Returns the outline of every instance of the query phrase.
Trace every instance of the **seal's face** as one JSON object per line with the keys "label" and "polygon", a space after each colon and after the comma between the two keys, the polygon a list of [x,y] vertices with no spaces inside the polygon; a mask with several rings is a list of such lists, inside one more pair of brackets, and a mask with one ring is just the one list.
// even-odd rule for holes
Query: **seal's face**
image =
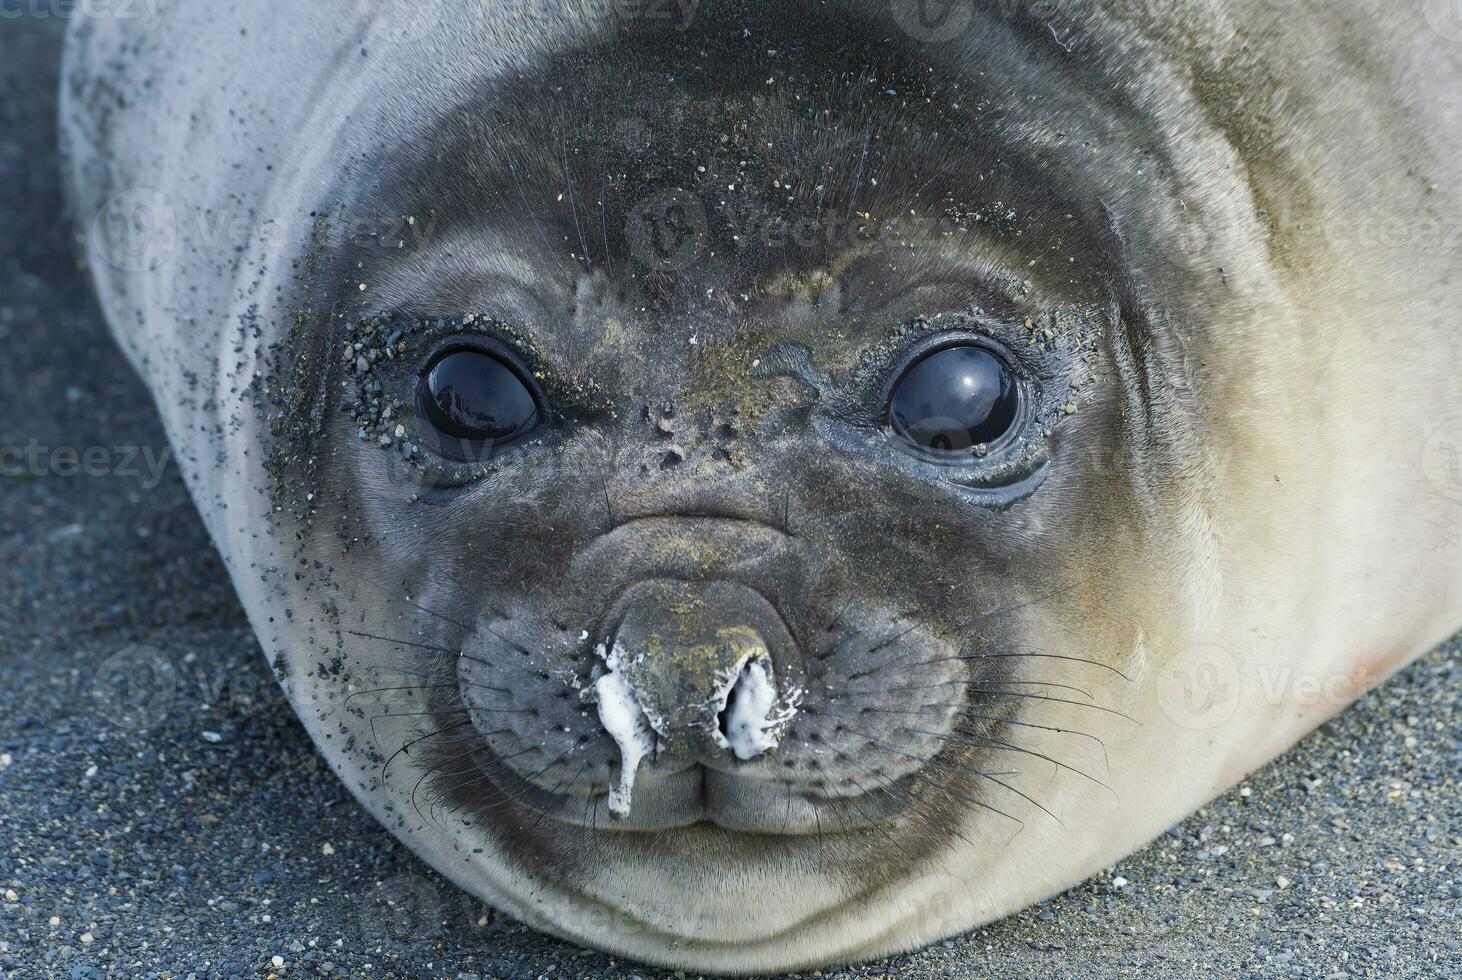
{"label": "seal's face", "polygon": [[[268,4],[182,4],[145,30],[127,18],[78,16],[68,45],[62,119],[78,216],[93,216],[87,263],[114,331],[153,392],[184,476],[301,722],[362,804],[440,871],[508,913],[581,942],[697,972],[787,969],[907,948],[1004,915],[1113,863],[1275,754],[1458,624],[1462,351],[1458,331],[1456,64],[1451,34],[1412,5],[1099,2],[922,4],[916,0],[743,0],[665,5],[447,3],[425,31],[411,3],[309,3],[285,24]],[[114,245],[160,226],[164,255]]]}
{"label": "seal's face", "polygon": [[[752,32],[648,34],[586,49],[481,87],[420,133],[349,167],[317,255],[314,293],[278,360],[272,466],[280,525],[298,541],[297,587],[321,602],[289,616],[322,647],[292,663],[295,702],[388,824],[458,880],[549,929],[644,956],[706,965],[794,963],[889,946],[888,936],[940,934],[1074,878],[1146,831],[1111,785],[1172,764],[1156,750],[1121,756],[1155,708],[1135,683],[1148,645],[1172,650],[1208,611],[1213,542],[1195,504],[1221,440],[1197,429],[1170,319],[1209,310],[1216,283],[1192,284],[1177,176],[1132,187],[1129,175],[1154,162],[1139,117],[1095,111],[1086,91],[1021,76],[958,72],[854,25],[824,34],[770,22]],[[351,239],[350,228],[389,219],[400,240]]]}

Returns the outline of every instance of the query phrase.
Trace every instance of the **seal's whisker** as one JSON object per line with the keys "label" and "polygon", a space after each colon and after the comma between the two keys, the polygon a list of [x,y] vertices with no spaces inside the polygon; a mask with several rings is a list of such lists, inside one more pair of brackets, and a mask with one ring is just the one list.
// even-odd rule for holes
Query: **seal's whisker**
{"label": "seal's whisker", "polygon": [[930,710],[950,709],[953,713],[977,721],[989,722],[994,726],[1008,725],[1043,731],[1055,734],[1078,736],[1096,742],[1103,752],[1104,767],[1110,775],[1110,763],[1104,741],[1098,736],[1088,732],[978,714],[970,706],[957,704],[930,704],[917,709],[905,708],[888,708],[868,707],[860,710],[879,713],[918,715]]}
{"label": "seal's whisker", "polygon": [[1051,600],[1072,591],[1081,582],[1076,582],[1048,593],[1013,605],[1001,606],[955,625],[953,630],[963,630],[1025,609]]}
{"label": "seal's whisker", "polygon": [[1074,685],[1037,679],[1028,680],[1005,678],[996,682],[1007,685],[1036,686],[1045,687],[1070,691],[1085,697],[1088,701],[1092,701],[1093,697],[1090,691]]}
{"label": "seal's whisker", "polygon": [[462,622],[446,615],[427,606],[413,601],[407,597],[401,595],[400,600],[417,609],[460,629],[469,631],[473,628],[471,624]]}
{"label": "seal's whisker", "polygon": [[818,856],[818,863],[820,867],[824,862],[824,834],[821,821],[820,809],[815,806],[812,809],[816,831]]}
{"label": "seal's whisker", "polygon": [[[367,695],[388,692],[445,690],[476,689],[490,691],[496,693],[513,693],[508,689],[475,681],[454,678],[426,684],[388,686],[368,689],[351,693],[344,701],[348,703],[355,698]],[[435,676],[422,672],[424,678]],[[449,701],[460,701],[460,698],[453,697]],[[371,703],[390,703],[385,701]]]}
{"label": "seal's whisker", "polygon": [[[1114,799],[1120,799],[1115,790],[1104,780],[1062,762],[1055,758],[1015,744],[986,736],[975,736],[1003,750],[1013,751],[1036,756],[1050,762],[1054,765],[1071,772],[1100,786],[1112,795]],[[1107,771],[1110,776],[1110,766],[1106,765]],[[1104,754],[1104,765],[1107,760]]]}
{"label": "seal's whisker", "polygon": [[793,799],[792,785],[790,781],[783,781],[786,788],[786,805],[784,813],[784,819],[780,829],[784,832],[790,822]]}
{"label": "seal's whisker", "polygon": [[[437,760],[427,773],[442,772],[449,775],[464,775],[470,772],[481,771],[484,767],[480,762],[476,761],[460,770],[449,770],[445,768],[449,763],[481,756],[482,751],[486,748],[483,740],[486,736],[475,733],[468,736],[455,737],[438,744],[445,746],[458,744],[470,746],[468,750]],[[527,743],[518,752],[502,755],[489,751],[488,757],[485,761],[493,766],[501,765],[503,760],[517,757],[533,750],[537,746]],[[511,735],[514,741],[524,742],[522,736],[510,730],[503,729],[488,733],[486,735]]]}
{"label": "seal's whisker", "polygon": [[612,279],[614,275],[614,265],[607,232],[607,203],[609,174],[606,170],[601,173],[600,217],[601,221],[601,239],[605,254],[605,265],[608,276]]}
{"label": "seal's whisker", "polygon": [[[1031,796],[1011,786],[998,777],[987,774],[986,778],[1035,806],[1062,826],[1065,826],[1064,822],[1045,806]],[[1019,776],[1019,772],[1012,775]]]}
{"label": "seal's whisker", "polygon": [[[491,773],[485,770],[483,766],[478,765],[456,772],[451,775],[464,775],[475,770],[480,772],[479,776],[462,785],[470,785],[482,779],[491,779]],[[552,760],[535,773],[525,778],[525,782],[531,784],[533,780],[558,763],[567,759],[567,753]],[[411,798],[415,807],[415,795],[423,781],[438,770],[435,768],[423,774],[412,791]],[[512,801],[521,803],[526,797],[526,790],[519,793],[503,791]],[[536,746],[529,745],[519,752],[509,756],[500,757],[504,759],[509,759],[533,750]],[[496,787],[502,792],[502,786]],[[463,754],[471,756],[471,752]]]}
{"label": "seal's whisker", "polygon": [[[460,745],[469,745],[474,747],[466,752],[440,760],[438,764],[453,761],[457,759],[466,758],[482,747],[482,740],[484,736],[474,730],[469,733],[442,739],[437,745],[441,747]],[[502,735],[511,735],[518,740],[522,737],[507,729],[502,729],[487,734]],[[414,741],[420,741],[433,737],[440,737],[444,732],[426,733]],[[387,780],[389,776],[383,766],[382,773],[383,781]],[[461,727],[459,724],[451,727]]]}
{"label": "seal's whisker", "polygon": [[[861,804],[857,807],[870,826],[875,828],[886,837],[891,845],[896,848],[900,848],[901,844],[888,828],[880,820],[868,818],[868,812]],[[890,790],[888,782],[874,787],[874,789],[887,795],[902,809],[906,810],[911,808],[912,800],[906,796],[902,800]],[[863,798],[871,797],[871,792],[852,776],[845,777],[858,789]]]}
{"label": "seal's whisker", "polygon": [[[588,819],[590,831],[597,831],[599,824],[599,805],[598,801],[602,794],[592,792],[583,798],[583,812]],[[591,764],[584,762],[579,767],[580,774],[588,774]],[[613,774],[609,774],[612,779]]]}
{"label": "seal's whisker", "polygon": [[[877,825],[876,815],[872,818],[866,806],[867,791],[849,774],[846,779],[859,789],[859,797],[842,797],[837,800],[845,807],[857,810],[857,815],[863,818],[870,825]],[[839,820],[843,828],[842,832],[847,833],[855,830],[851,825],[847,814],[841,814]],[[791,782],[783,779],[784,785],[788,786],[790,791]],[[816,809],[819,805],[814,801],[811,805]],[[889,842],[897,844],[891,837]],[[878,828],[886,833],[886,828]]]}
{"label": "seal's whisker", "polygon": [[[1091,693],[1085,689],[1077,686],[1063,683],[1034,679],[1028,680],[1022,679],[988,678],[993,682],[1002,684],[1028,686],[1034,685],[1072,691],[1085,697],[1089,701],[1093,700]],[[914,688],[907,688],[907,690],[928,690],[942,687],[960,685],[968,682],[963,679],[954,679]],[[865,673],[861,676],[874,676],[881,671]],[[861,691],[847,692],[853,694],[868,693]],[[856,675],[848,675],[851,680]]]}
{"label": "seal's whisker", "polygon": [[[473,628],[471,623],[461,621],[429,606],[412,600],[403,590],[410,590],[412,584],[407,580],[386,582],[384,575],[372,573],[368,571],[363,573],[360,584],[379,593],[384,603],[401,602],[436,619],[462,630],[469,631]],[[424,580],[427,585],[438,584],[428,575]],[[422,583],[418,581],[418,590]]]}
{"label": "seal's whisker", "polygon": [[1017,752],[1041,759],[1101,786],[1111,792],[1111,788],[1103,781],[1081,770],[1060,761],[1048,755],[979,733],[963,729],[955,729],[953,735],[906,727],[903,730],[959,745],[965,745],[996,750]]}
{"label": "seal's whisker", "polygon": [[449,716],[460,713],[465,716],[467,712],[467,708],[447,709],[429,709],[424,711],[410,712],[387,712],[374,715],[367,720],[370,730],[378,750],[382,749],[376,728],[377,723],[386,718],[406,718],[428,716]]}
{"label": "seal's whisker", "polygon": [[[1071,585],[1017,604],[997,607],[953,626],[952,631],[958,632],[994,619],[1002,617],[1050,600],[1064,594],[1074,588],[1078,582]],[[882,664],[881,669],[904,663],[911,657],[916,655],[915,650]]]}
{"label": "seal's whisker", "polygon": [[354,692],[346,697],[344,703],[348,704],[357,697],[390,692],[415,691],[425,691],[434,689],[453,688],[457,686],[456,681],[448,681],[429,684],[404,685],[375,688]]}
{"label": "seal's whisker", "polygon": [[577,235],[581,246],[583,263],[586,270],[592,270],[593,262],[585,237],[568,160],[568,138],[563,119],[563,112],[560,108],[560,134],[563,174],[569,205]]}
{"label": "seal's whisker", "polygon": [[[572,771],[559,780],[547,793],[551,796],[555,795],[561,787],[573,777],[581,775],[587,771],[589,763],[581,763],[580,767],[576,772]],[[541,809],[538,817],[529,828],[530,833],[535,831],[549,811],[545,809]],[[565,753],[558,761],[565,760],[569,757]]]}
{"label": "seal's whisker", "polygon": [[1064,822],[1051,811],[1034,798],[1003,781],[1002,777],[1017,777],[1023,774],[1019,771],[1009,772],[988,772],[970,767],[956,765],[936,759],[929,760],[928,765],[957,772],[963,772],[990,781],[1027,801],[1045,813],[1058,823],[1064,826]]}
{"label": "seal's whisker", "polygon": [[387,778],[390,766],[398,756],[404,753],[408,754],[412,746],[431,737],[439,737],[448,731],[471,724],[471,719],[465,719],[437,732],[428,733],[404,744],[399,748],[387,759],[382,768],[382,777],[383,781]]}
{"label": "seal's whisker", "polygon": [[[936,781],[926,774],[920,772],[910,773],[911,777],[930,786],[937,792],[949,793],[958,797],[964,801],[1012,821],[1023,831],[1026,822],[995,806],[954,789]],[[955,834],[970,845],[975,847],[974,843],[953,828],[947,827],[940,828]]]}
{"label": "seal's whisker", "polygon": [[[597,793],[592,793],[584,798],[584,804],[583,809],[591,830],[592,831],[597,829],[597,806],[594,801],[599,797]],[[589,768],[589,764],[585,763],[583,771],[587,772]]]}
{"label": "seal's whisker", "polygon": [[353,630],[342,630],[347,634],[363,638],[367,638],[411,647],[455,655],[460,655],[462,651],[438,645],[422,643],[405,639],[391,637]]}
{"label": "seal's whisker", "polygon": [[[927,830],[932,832],[931,836],[938,838],[941,833],[950,833],[972,847],[978,846],[957,828],[945,824],[935,825],[934,820],[934,815],[919,808],[914,811],[921,825]],[[982,804],[966,794],[955,794],[975,806],[982,806],[986,809],[1013,820],[1017,825],[1015,834],[1012,838],[1022,832],[1025,826],[1024,822],[990,806]],[[928,782],[932,785],[938,785],[924,777],[918,777],[923,781]]]}
{"label": "seal's whisker", "polygon": [[842,618],[855,601],[855,597],[849,597],[835,613],[831,620],[824,629],[824,632],[833,632],[840,623]]}
{"label": "seal's whisker", "polygon": [[[421,778],[433,775],[454,776],[463,776],[473,773],[482,773],[485,766],[476,760],[457,768],[449,768],[449,764],[465,760],[469,760],[479,753],[482,747],[475,739],[456,739],[442,744],[449,745],[474,743],[472,748],[460,753],[445,757],[424,772]],[[486,760],[493,765],[497,765],[496,760]],[[532,749],[527,747],[515,756]]]}
{"label": "seal's whisker", "polygon": [[[990,677],[991,682],[1009,685],[1052,687],[1077,693],[1088,701],[1092,701],[1092,693],[1084,688],[1073,685],[1065,685],[1055,680],[1017,680],[1012,677]],[[860,673],[848,674],[848,680],[862,680],[868,677],[877,677],[885,671],[885,665],[869,670],[860,671]],[[943,680],[914,690],[934,689],[934,687],[950,687],[968,682],[961,679]]]}
{"label": "seal's whisker", "polygon": [[[373,687],[369,690],[358,690],[345,698],[344,704],[348,704],[356,698],[363,698],[367,695],[383,695],[390,692],[427,692],[438,687],[457,687],[451,683],[440,683],[440,685],[407,685],[399,687]],[[402,695],[397,698],[382,698],[366,703],[373,705],[427,704],[427,699],[422,696]]]}
{"label": "seal's whisker", "polygon": [[[887,746],[860,730],[855,730],[869,745],[878,750],[889,754],[903,756],[921,766],[927,765],[948,768],[937,761],[936,756],[923,757]],[[928,782],[939,790],[960,795],[954,789],[935,782],[917,770],[907,775]],[[1023,825],[1023,821],[987,803],[970,799],[968,801]],[[1018,772],[987,773],[978,770],[968,769],[969,774],[987,778],[999,775],[1008,776],[1020,775]]]}
{"label": "seal's whisker", "polygon": [[608,522],[608,528],[612,530],[618,523],[610,495],[607,481],[602,462],[599,468],[599,479]]}
{"label": "seal's whisker", "polygon": [[[849,635],[821,652],[817,655],[819,659],[825,659],[838,652],[846,650],[857,640],[867,635],[869,631],[861,630]],[[864,652],[866,654],[878,653],[919,627],[917,623],[909,629],[901,631],[892,637],[879,642]],[[907,615],[902,612],[891,617],[887,625],[892,626],[907,619]],[[843,611],[851,605],[851,600],[839,612],[838,617],[841,618]],[[831,625],[826,630],[831,632],[835,626]],[[898,663],[895,659],[892,663]]]}
{"label": "seal's whisker", "polygon": [[[865,656],[871,656],[888,648],[919,628],[919,624],[916,623],[892,636],[880,641],[865,651]],[[849,673],[848,680],[854,680],[881,672],[889,663],[881,663],[876,667],[868,670]],[[891,663],[899,662],[896,660]]]}
{"label": "seal's whisker", "polygon": [[[474,765],[460,770],[448,771],[443,768],[444,763],[473,755],[471,751],[444,761],[442,765],[435,766],[423,774],[414,785],[409,797],[413,807],[424,819],[431,819],[421,812],[415,798],[422,785],[428,778],[434,775],[461,776],[474,771],[480,773],[474,779],[457,784],[458,788],[464,788],[485,780],[491,780],[491,773],[484,770],[482,765]],[[508,791],[494,783],[506,798],[499,803],[481,808],[482,813],[498,807],[522,802],[526,793]],[[544,770],[568,757],[564,755],[545,766]],[[531,751],[534,746],[529,746],[524,752]],[[435,805],[429,802],[428,807]],[[503,772],[509,771],[504,767]]]}
{"label": "seal's whisker", "polygon": [[[1136,724],[1140,724],[1137,720],[1124,713],[1102,705],[1023,692],[1016,692],[977,688],[970,688],[968,693],[996,697],[1006,697],[1056,703],[1095,710],[1114,715]],[[885,697],[888,693],[925,691],[940,687],[949,686],[949,684],[938,684],[934,685],[889,688],[882,691],[854,691],[841,693],[840,697]]]}
{"label": "seal's whisker", "polygon": [[[1018,652],[1016,653],[961,655],[943,659],[970,661],[991,659],[1040,658],[1075,662],[1095,666],[1111,672],[1131,683],[1132,678],[1116,667],[1100,661],[1066,655],[1035,652]],[[925,663],[937,663],[942,661],[934,660]]]}
{"label": "seal's whisker", "polygon": [[[434,761],[428,772],[435,771],[448,763],[467,758],[482,748],[482,741],[475,733],[471,735],[461,735],[441,740],[435,744],[437,748],[448,749],[466,746],[466,751]],[[390,778],[383,770],[382,777],[382,782],[389,782]],[[463,772],[473,771],[477,766],[473,765],[463,770]],[[513,734],[508,731],[501,734]]]}

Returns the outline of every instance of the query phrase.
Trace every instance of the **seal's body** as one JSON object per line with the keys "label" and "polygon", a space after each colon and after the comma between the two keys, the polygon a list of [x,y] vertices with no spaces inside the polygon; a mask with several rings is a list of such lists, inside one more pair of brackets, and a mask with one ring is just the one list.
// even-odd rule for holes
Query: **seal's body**
{"label": "seal's body", "polygon": [[300,720],[367,810],[463,888],[546,930],[626,955],[701,971],[777,970],[904,949],[1013,911],[1118,859],[1290,744],[1462,622],[1462,342],[1457,331],[1462,49],[1415,5],[1107,2],[1050,9],[955,3],[938,19],[917,3],[489,4],[314,3],[293,8],[190,1],[148,23],[83,17],[69,38],[63,112],[73,197],[100,299],[123,348],[152,389],[192,492]]}

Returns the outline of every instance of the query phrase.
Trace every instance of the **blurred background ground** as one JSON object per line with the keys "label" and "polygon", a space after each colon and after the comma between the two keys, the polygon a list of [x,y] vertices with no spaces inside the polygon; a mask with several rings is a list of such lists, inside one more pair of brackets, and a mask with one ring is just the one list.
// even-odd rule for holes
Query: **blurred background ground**
{"label": "blurred background ground", "polygon": [[[222,568],[172,466],[154,486],[142,455],[135,475],[66,476],[52,454],[49,474],[0,477],[0,977],[334,976],[527,978],[669,976],[545,938],[470,902],[367,817],[323,766],[269,677]],[[831,977],[1462,977],[1462,734],[1457,647],[1433,652],[1285,756],[1107,873],[1010,919],[911,955],[819,975]],[[6,5],[0,40],[0,446],[102,448],[120,467],[130,446],[162,454],[166,441],[145,393],[113,347],[73,262],[58,184],[54,119],[61,18],[27,15],[33,5]],[[106,658],[135,643],[156,647],[177,666],[177,696],[159,727],[140,733],[120,730],[99,713],[93,685]]]}

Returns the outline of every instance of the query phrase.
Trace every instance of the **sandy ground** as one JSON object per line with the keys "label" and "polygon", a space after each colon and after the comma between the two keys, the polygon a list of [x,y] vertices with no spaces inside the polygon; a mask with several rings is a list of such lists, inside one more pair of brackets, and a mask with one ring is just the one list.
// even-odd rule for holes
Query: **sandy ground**
{"label": "sandy ground", "polygon": [[[0,477],[0,977],[376,976],[381,977],[668,977],[543,937],[470,902],[364,815],[319,760],[269,677],[224,574],[173,467],[151,472],[167,447],[146,395],[110,342],[72,260],[57,182],[54,116],[60,20],[6,16],[0,31],[0,446],[33,446],[38,471]],[[821,976],[1004,977],[1462,976],[1462,752],[1456,643],[1429,655],[1295,749],[1109,872],[1000,923],[915,954]],[[136,643],[157,648],[176,666],[176,692],[151,730],[122,730],[108,720],[106,659]],[[73,475],[61,447],[97,448],[105,475]]]}

